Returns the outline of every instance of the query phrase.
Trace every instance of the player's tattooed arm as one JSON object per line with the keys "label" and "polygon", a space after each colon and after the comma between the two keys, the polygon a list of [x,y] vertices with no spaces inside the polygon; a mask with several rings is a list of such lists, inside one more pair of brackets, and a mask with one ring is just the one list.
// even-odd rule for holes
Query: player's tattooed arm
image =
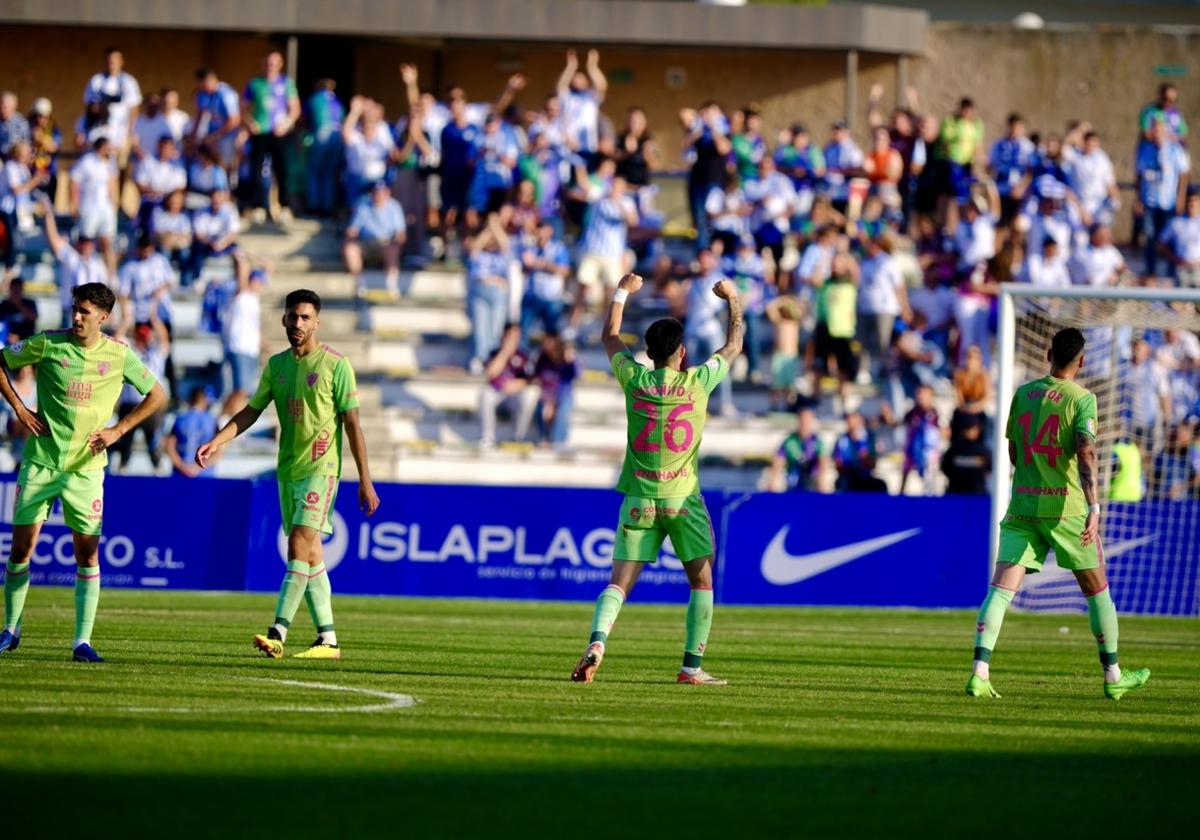
{"label": "player's tattooed arm", "polygon": [[1081,545],[1087,546],[1099,537],[1099,515],[1091,508],[1098,504],[1097,481],[1097,456],[1094,438],[1081,434],[1076,434],[1077,461],[1083,493],[1089,509],[1080,539]]}
{"label": "player's tattooed arm", "polygon": [[621,278],[618,284],[618,291],[611,302],[602,331],[602,339],[607,355],[611,359],[619,353],[626,351],[626,346],[620,337],[625,305],[624,301],[628,296],[636,293],[643,286],[643,280],[639,275],[631,273]]}
{"label": "player's tattooed arm", "polygon": [[727,339],[725,345],[716,352],[727,360],[730,364],[741,354],[743,347],[746,327],[741,302],[735,285],[730,280],[722,280],[713,287],[714,294],[728,302],[729,309],[727,333]]}

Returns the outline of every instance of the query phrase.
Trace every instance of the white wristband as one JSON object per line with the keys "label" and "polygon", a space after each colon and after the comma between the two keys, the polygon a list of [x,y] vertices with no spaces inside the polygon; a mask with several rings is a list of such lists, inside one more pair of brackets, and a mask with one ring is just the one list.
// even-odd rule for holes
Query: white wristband
{"label": "white wristband", "polygon": [[618,288],[614,294],[612,300],[612,304],[624,304],[629,294],[626,289]]}
{"label": "white wristband", "polygon": [[1089,513],[1093,513],[1098,514],[1101,512],[1101,505],[1097,503],[1089,505]]}

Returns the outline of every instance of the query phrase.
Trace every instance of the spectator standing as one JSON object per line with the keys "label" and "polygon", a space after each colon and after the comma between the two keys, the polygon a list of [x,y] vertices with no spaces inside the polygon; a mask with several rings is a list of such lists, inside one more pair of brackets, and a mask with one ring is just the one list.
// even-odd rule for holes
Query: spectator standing
{"label": "spectator standing", "polygon": [[1167,127],[1169,139],[1181,143],[1186,141],[1188,134],[1188,125],[1178,106],[1178,88],[1170,82],[1160,85],[1156,101],[1144,107],[1139,116],[1139,128],[1144,141],[1153,141],[1156,123],[1161,122]]}
{"label": "spectator standing", "polygon": [[696,247],[701,250],[708,247],[711,238],[705,201],[712,189],[720,185],[726,171],[726,161],[733,148],[728,136],[728,124],[717,103],[709,101],[701,105],[700,110],[684,109],[680,112],[679,118],[685,134],[683,145],[685,158],[691,161],[687,184],[689,203],[693,224],[696,230]]}
{"label": "spectator standing", "polygon": [[185,211],[185,199],[183,190],[176,190],[167,196],[163,205],[155,209],[151,216],[149,231],[157,247],[177,266],[181,268],[188,264],[193,232],[191,216]]}
{"label": "spectator standing", "polygon": [[185,189],[187,185],[187,174],[180,160],[176,142],[169,134],[159,138],[154,154],[142,153],[134,171],[134,181],[139,190],[141,201],[137,219],[138,228],[148,229],[154,211],[161,207],[166,196],[173,192]]}
{"label": "spectator standing", "polygon": [[142,102],[142,93],[137,80],[124,70],[123,53],[118,48],[110,47],[105,52],[105,69],[91,77],[84,91],[84,104],[104,106],[106,118],[104,129],[105,135],[112,145],[112,153],[119,171],[125,172],[138,117],[138,109]]}
{"label": "spectator standing", "polygon": [[538,401],[535,413],[535,420],[542,443],[556,449],[564,449],[569,439],[574,397],[573,384],[579,373],[574,347],[564,342],[557,333],[549,332],[543,336],[540,353],[534,365],[533,378],[538,387]]}
{"label": "spectator standing", "polygon": [[7,158],[10,154],[13,146],[20,142],[30,142],[32,138],[30,125],[26,118],[18,111],[19,101],[15,93],[7,91],[0,91],[0,157]]}
{"label": "spectator standing", "polygon": [[484,370],[485,362],[501,344],[509,298],[510,270],[513,258],[508,235],[498,214],[491,214],[484,229],[471,241],[467,268],[468,284],[467,307],[472,329],[472,355],[470,363],[471,372],[477,374]]}
{"label": "spectator standing", "polygon": [[604,299],[604,289],[613,289],[625,272],[628,231],[637,224],[638,216],[636,205],[628,194],[624,178],[614,177],[606,195],[602,188],[593,190],[582,237],[577,278],[585,294]]}
{"label": "spectator standing", "polygon": [[392,298],[399,299],[400,255],[407,231],[403,210],[397,200],[392,197],[389,185],[383,180],[374,182],[369,194],[359,199],[344,238],[342,250],[347,270],[354,280],[357,296],[365,298],[367,290],[362,278],[364,248],[380,252],[384,263],[387,289]]}
{"label": "spectator standing", "polygon": [[305,114],[308,131],[306,142],[308,147],[306,207],[309,212],[321,217],[330,215],[335,207],[337,174],[341,162],[343,146],[341,132],[345,110],[336,94],[336,81],[325,77],[315,83],[313,92],[305,104]]}
{"label": "spectator standing", "polygon": [[1084,133],[1083,150],[1072,156],[1067,165],[1070,187],[1080,203],[1085,223],[1110,223],[1115,212],[1120,206],[1120,198],[1114,170],[1111,160],[1101,146],[1099,135],[1093,131]]}
{"label": "spectator standing", "polygon": [[[170,352],[170,338],[164,325],[155,317],[148,323],[140,323],[132,331],[131,349],[157,380],[162,381],[164,375],[166,362]],[[160,408],[110,446],[113,454],[110,470],[116,473],[125,473],[128,468],[135,436],[140,432],[145,442],[152,469],[157,472],[161,459],[160,442],[158,437],[164,418],[164,410]],[[144,398],[132,384],[126,383],[123,388],[116,407],[117,419],[122,420],[137,409]]]}
{"label": "spectator standing", "polygon": [[761,134],[761,125],[762,121],[760,109],[757,105],[749,104],[733,114],[730,137],[733,171],[742,183],[752,180],[758,176],[759,163],[767,154],[766,144]]}
{"label": "spectator standing", "polygon": [[821,149],[811,142],[810,135],[802,124],[793,124],[781,137],[781,141],[775,152],[774,157],[778,171],[789,177],[792,181],[796,197],[795,212],[799,215],[807,215],[812,207],[817,188],[825,177],[826,167],[824,156]]}
{"label": "spectator standing", "polygon": [[874,475],[878,452],[876,440],[860,412],[854,411],[846,414],[846,430],[837,438],[832,451],[832,458],[838,472],[837,490],[843,492],[859,492],[888,493],[887,483]]}
{"label": "spectator standing", "polygon": [[1019,212],[1022,185],[1035,160],[1037,152],[1035,145],[1026,135],[1026,124],[1020,114],[1013,113],[1008,116],[1006,134],[992,145],[989,156],[989,173],[994,180],[1001,203],[1000,221],[1007,226]]}
{"label": "spectator standing", "polygon": [[904,170],[904,161],[899,151],[893,147],[890,133],[887,128],[880,126],[872,130],[872,145],[870,151],[863,159],[863,171],[870,182],[874,193],[882,198],[890,205],[898,208],[900,204],[899,187]]}
{"label": "spectator standing", "polygon": [[636,188],[649,186],[652,171],[659,165],[659,152],[655,141],[649,129],[645,111],[640,107],[634,106],[629,109],[625,130],[617,137],[614,156],[617,163],[617,175],[624,178],[628,184]]}
{"label": "spectator standing", "polygon": [[705,209],[712,238],[721,242],[724,247],[723,253],[730,256],[737,249],[742,238],[747,232],[749,216],[752,210],[752,206],[741,188],[738,175],[732,172],[727,172],[723,175],[721,184],[711,189],[705,201]]}
{"label": "spectator standing", "polygon": [[287,223],[291,216],[288,177],[288,139],[301,114],[300,102],[294,82],[283,73],[284,61],[282,54],[274,50],[265,57],[263,75],[250,79],[243,94],[245,110],[241,118],[250,135],[250,177],[257,182],[253,200],[255,222],[265,220],[269,206],[269,180],[262,175],[265,161],[270,156],[281,216],[279,221]]}
{"label": "spectator standing", "polygon": [[345,147],[346,167],[346,197],[348,206],[355,209],[374,183],[390,184],[389,172],[395,148],[395,142],[390,129],[384,120],[382,106],[367,97],[355,96],[350,100],[350,106],[342,128],[342,139]]}
{"label": "spectator standing", "polygon": [[1076,250],[1069,264],[1070,276],[1074,284],[1098,287],[1114,286],[1118,284],[1123,276],[1129,271],[1122,254],[1112,243],[1112,233],[1110,228],[1101,224],[1093,224],[1087,246]]}
{"label": "spectator standing", "polygon": [[521,351],[522,339],[519,326],[509,323],[504,329],[503,335],[498,347],[490,354],[482,371],[487,382],[480,388],[479,407],[481,426],[481,448],[488,449],[494,447],[496,440],[496,411],[501,404],[507,402],[515,403],[515,439],[522,442],[527,437],[537,403],[537,388],[533,384],[529,358]]}
{"label": "spectator standing", "polygon": [[33,168],[35,176],[45,176],[44,190],[54,203],[57,199],[57,189],[58,153],[61,146],[62,136],[52,117],[52,104],[49,99],[42,97],[35,100],[29,118],[33,156]]}
{"label": "spectator standing", "polygon": [[1193,288],[1200,287],[1200,186],[1191,186],[1187,194],[1185,214],[1171,219],[1161,237],[1159,247],[1169,262],[1179,285]]}
{"label": "spectator standing", "polygon": [[4,281],[9,280],[13,275],[16,253],[16,241],[21,224],[19,218],[31,216],[31,193],[46,182],[46,177],[43,173],[35,177],[30,170],[32,159],[31,145],[25,140],[12,145],[6,162],[0,168],[0,216],[4,229]]}
{"label": "spectator standing", "polygon": [[973,163],[982,147],[984,136],[983,122],[977,115],[973,99],[963,97],[955,113],[944,118],[938,130],[937,156],[947,165],[947,178],[943,188],[943,194],[962,202],[968,197]]}
{"label": "spectator standing", "polygon": [[862,150],[852,138],[846,122],[839,120],[833,124],[830,142],[824,147],[825,176],[826,190],[835,210],[846,214],[849,208],[850,192],[849,179],[863,171],[864,157]]}
{"label": "spectator standing", "polygon": [[587,52],[585,71],[580,71],[576,52],[572,49],[567,51],[564,69],[557,83],[557,96],[562,109],[562,119],[567,146],[572,151],[580,155],[591,168],[594,163],[599,144],[600,107],[603,103],[607,92],[608,82],[600,68],[598,50],[592,49]]}
{"label": "spectator standing", "polygon": [[184,286],[188,286],[201,276],[205,263],[213,257],[232,256],[237,248],[237,240],[240,229],[240,222],[236,209],[229,200],[229,192],[219,189],[212,194],[210,209],[198,213],[193,219],[193,243],[182,282]]}
{"label": "spectator standing", "polygon": [[1155,274],[1157,259],[1157,240],[1178,208],[1182,210],[1190,171],[1190,161],[1186,150],[1172,138],[1166,120],[1156,120],[1149,129],[1149,139],[1139,145],[1136,162],[1138,200],[1134,212],[1142,217],[1142,232],[1145,239],[1145,273],[1151,276]]}
{"label": "spectator standing", "polygon": [[97,253],[96,242],[81,230],[74,246],[59,232],[49,199],[44,198],[42,203],[46,236],[58,263],[58,281],[62,306],[62,324],[65,329],[71,327],[71,313],[73,302],[73,290],[78,286],[90,283],[100,283],[108,285],[111,277],[107,262]]}
{"label": "spectator standing", "polygon": [[534,241],[522,249],[522,264],[527,283],[521,309],[521,332],[527,339],[538,324],[545,333],[559,333],[563,325],[567,299],[566,282],[570,274],[570,260],[566,245],[556,237],[554,225],[547,221],[538,224]]}
{"label": "spectator standing", "polygon": [[1031,254],[1027,257],[1023,270],[1019,279],[1032,285],[1050,288],[1065,288],[1071,285],[1071,279],[1066,259],[1061,255],[1058,241],[1049,237],[1042,239],[1041,252]]}
{"label": "spectator standing", "polygon": [[906,432],[903,473],[900,490],[902,496],[906,491],[910,474],[916,473],[922,482],[924,495],[932,495],[933,480],[938,471],[943,436],[938,413],[933,404],[934,392],[930,386],[922,385],[917,388],[913,406],[902,420]]}
{"label": "spectator standing", "polygon": [[775,341],[771,362],[771,387],[769,397],[771,410],[785,410],[790,404],[795,393],[796,383],[801,371],[800,349],[801,345],[801,324],[804,311],[803,305],[797,295],[780,295],[766,305],[765,313],[774,330]]}
{"label": "spectator standing", "polygon": [[[6,401],[0,401],[0,428],[5,431],[9,444],[10,452],[15,463],[14,468],[19,470],[23,455],[24,446],[31,434],[30,429],[18,419]],[[37,413],[37,396],[36,365],[27,365],[22,367],[8,370],[8,374],[14,390],[31,412]],[[10,346],[31,337],[34,333],[20,333],[10,330],[3,342]]]}
{"label": "spectator standing", "polygon": [[1175,500],[1181,500],[1195,497],[1200,486],[1200,476],[1193,461],[1191,449],[1194,433],[1192,422],[1180,422],[1169,433],[1167,444],[1153,459],[1151,478],[1151,493],[1160,498]]}
{"label": "spectator standing", "polygon": [[850,386],[857,376],[859,360],[854,344],[857,331],[857,299],[860,276],[858,263],[847,252],[834,255],[829,278],[818,288],[816,297],[817,323],[814,340],[815,352],[814,378],[812,394],[819,395],[819,376],[821,372],[829,373],[829,358],[835,359],[839,385],[839,393],[843,402],[848,398]]}
{"label": "spectator standing", "polygon": [[0,338],[0,342],[13,334],[23,338],[31,336],[37,332],[38,312],[36,300],[24,296],[24,282],[18,275],[9,282],[6,298],[0,302],[0,327],[4,334]]}
{"label": "spectator standing", "polygon": [[264,269],[251,270],[247,260],[238,259],[238,290],[230,303],[223,325],[222,339],[225,365],[229,372],[227,396],[222,413],[231,417],[245,406],[250,394],[257,385],[263,344],[261,330],[261,295],[268,278]]}
{"label": "spectator standing", "polygon": [[109,274],[115,276],[116,270],[116,259],[114,240],[117,229],[118,172],[112,158],[113,145],[107,137],[102,136],[95,141],[91,150],[82,156],[71,169],[71,213],[79,217],[79,234],[84,238],[97,241],[108,265]]}
{"label": "spectator standing", "polygon": [[869,361],[873,379],[882,381],[883,370],[897,319],[908,313],[907,291],[902,273],[892,254],[894,242],[890,233],[884,232],[867,240],[865,248],[867,257],[860,266],[860,283],[857,296],[859,341]]}
{"label": "spectator standing", "polygon": [[[204,388],[196,387],[189,394],[187,408],[176,416],[172,429],[163,442],[163,449],[172,465],[173,475],[188,478],[215,477],[214,470],[201,470],[195,462],[195,455],[200,446],[218,432],[218,419],[210,412],[210,399]],[[220,449],[214,456],[213,463],[220,457]]]}
{"label": "spectator standing", "polygon": [[970,415],[957,415],[952,423],[950,445],[940,459],[941,469],[947,480],[946,495],[986,495],[989,491],[989,481],[992,468],[992,452],[983,436],[984,426],[982,418]]}
{"label": "spectator standing", "polygon": [[778,492],[788,490],[815,492],[824,492],[822,485],[822,474],[829,460],[829,454],[817,431],[816,415],[812,408],[806,407],[797,411],[797,428],[784,440],[772,461],[768,484],[770,489]]}
{"label": "spectator standing", "polygon": [[1154,451],[1163,439],[1163,429],[1172,416],[1171,391],[1168,371],[1155,357],[1149,343],[1142,338],[1133,343],[1131,361],[1128,375],[1124,382],[1123,415],[1127,410],[1131,438],[1145,456]]}
{"label": "spectator standing", "polygon": [[469,207],[477,214],[496,212],[508,201],[513,182],[513,173],[517,165],[520,151],[515,135],[498,115],[490,113],[485,121],[484,130],[479,142],[479,158],[475,168],[469,198]]}
{"label": "spectator standing", "polygon": [[[703,249],[697,254],[698,274],[692,282],[689,292],[687,316],[684,335],[687,357],[696,360],[707,360],[725,343],[724,302],[711,291],[716,285],[728,279],[722,271],[718,260],[711,249]],[[736,416],[736,410],[732,398],[732,377],[725,376],[714,393],[718,399],[711,405],[722,415],[728,417]]]}
{"label": "spectator standing", "polygon": [[118,297],[120,305],[121,319],[116,334],[118,338],[124,338],[136,323],[148,323],[156,316],[170,333],[172,320],[171,293],[176,281],[175,273],[164,255],[156,251],[153,239],[144,231],[138,238],[135,251],[121,267],[118,277]]}
{"label": "spectator standing", "polygon": [[449,231],[462,222],[469,207],[469,195],[479,154],[482,136],[481,125],[472,122],[465,98],[461,96],[451,99],[449,108],[450,118],[440,132],[441,175],[440,180],[440,198],[444,227]]}
{"label": "spectator standing", "polygon": [[766,154],[760,161],[756,177],[744,184],[743,191],[752,208],[750,219],[750,229],[758,249],[769,249],[773,257],[777,274],[783,258],[785,241],[790,228],[791,219],[798,205],[796,192],[791,180],[777,169],[774,158]]}
{"label": "spectator standing", "polygon": [[220,80],[213,69],[201,68],[196,71],[195,112],[188,135],[188,146],[197,152],[204,147],[211,151],[213,161],[227,173],[235,172],[238,153],[237,136],[242,124],[241,106],[237,92],[232,86]]}

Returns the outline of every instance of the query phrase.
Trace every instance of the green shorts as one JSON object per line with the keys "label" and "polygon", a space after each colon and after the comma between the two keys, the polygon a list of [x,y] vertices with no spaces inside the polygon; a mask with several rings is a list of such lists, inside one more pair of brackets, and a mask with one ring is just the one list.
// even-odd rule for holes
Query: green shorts
{"label": "green shorts", "polygon": [[771,365],[772,371],[772,387],[778,390],[787,390],[793,388],[800,371],[800,360],[797,355],[777,353],[772,357]]}
{"label": "green shorts", "polygon": [[656,561],[665,538],[669,536],[676,556],[684,563],[716,554],[711,520],[703,498],[699,494],[687,497],[666,499],[650,499],[626,496],[622,504],[613,551],[614,560],[652,563]]}
{"label": "green shorts", "polygon": [[65,524],[77,534],[95,536],[101,533],[103,514],[103,486],[105,473],[104,469],[81,471],[61,471],[24,461],[18,475],[12,523],[16,525],[30,525],[46,521],[55,500],[61,499]]}
{"label": "green shorts", "polygon": [[294,526],[305,526],[326,534],[333,534],[332,515],[338,487],[338,477],[318,475],[290,481],[278,481],[282,518],[282,526],[285,533],[289,533]]}
{"label": "green shorts", "polygon": [[1054,549],[1057,565],[1061,568],[1073,571],[1100,568],[1101,558],[1098,539],[1087,546],[1080,545],[1080,537],[1087,519],[1085,514],[1061,519],[1016,517],[1012,515],[1006,516],[1001,525],[997,562],[1023,566],[1032,573],[1039,572],[1050,549]]}

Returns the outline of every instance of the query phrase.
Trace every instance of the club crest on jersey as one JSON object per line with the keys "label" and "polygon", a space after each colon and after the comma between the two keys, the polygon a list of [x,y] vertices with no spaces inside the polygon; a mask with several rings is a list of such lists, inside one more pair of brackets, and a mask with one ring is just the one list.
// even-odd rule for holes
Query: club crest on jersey
{"label": "club crest on jersey", "polygon": [[70,360],[65,357],[61,357],[59,361],[60,366],[65,369],[70,366]]}
{"label": "club crest on jersey", "polygon": [[311,448],[311,460],[315,462],[325,455],[329,446],[330,434],[328,430],[322,430],[318,435]]}
{"label": "club crest on jersey", "polygon": [[311,387],[315,386],[319,378],[319,374],[316,372],[310,372],[306,377],[307,386]]}
{"label": "club crest on jersey", "polygon": [[25,346],[25,341],[21,340],[13,344],[9,349],[14,354],[20,354],[23,350]]}
{"label": "club crest on jersey", "polygon": [[110,371],[111,367],[111,363],[107,361],[99,361],[97,364],[97,371],[100,376],[105,376]]}
{"label": "club crest on jersey", "polygon": [[719,362],[717,358],[713,357],[706,362],[707,366],[714,370],[719,370]]}

